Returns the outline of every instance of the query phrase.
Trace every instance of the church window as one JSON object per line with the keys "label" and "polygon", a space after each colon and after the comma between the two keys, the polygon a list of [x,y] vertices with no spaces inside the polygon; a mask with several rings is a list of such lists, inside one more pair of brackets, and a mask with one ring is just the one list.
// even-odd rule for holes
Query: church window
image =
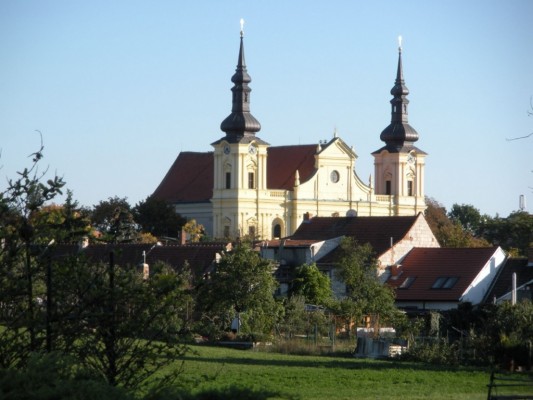
{"label": "church window", "polygon": [[229,238],[230,234],[230,226],[226,225],[225,227],[224,225],[224,236],[225,238]]}
{"label": "church window", "polygon": [[254,189],[255,187],[255,176],[254,172],[249,172],[248,175],[248,188],[250,189]]}
{"label": "church window", "polygon": [[391,182],[390,180],[386,180],[385,183],[385,194],[387,195],[391,195],[392,192],[391,187]]}
{"label": "church window", "polygon": [[249,236],[251,239],[255,239],[255,232],[256,234],[255,226],[251,225],[253,226],[249,226],[248,231]]}
{"label": "church window", "polygon": [[413,181],[409,180],[407,182],[407,194],[408,196],[412,196],[414,195],[413,188]]}
{"label": "church window", "polygon": [[273,237],[276,238],[280,238],[281,236],[281,225],[279,224],[275,224],[273,228]]}
{"label": "church window", "polygon": [[330,178],[331,182],[335,183],[339,182],[340,176],[339,172],[335,170],[333,170],[330,175]]}
{"label": "church window", "polygon": [[226,172],[226,176],[225,174],[226,180],[225,185],[226,189],[230,189],[231,187],[231,174],[230,172]]}

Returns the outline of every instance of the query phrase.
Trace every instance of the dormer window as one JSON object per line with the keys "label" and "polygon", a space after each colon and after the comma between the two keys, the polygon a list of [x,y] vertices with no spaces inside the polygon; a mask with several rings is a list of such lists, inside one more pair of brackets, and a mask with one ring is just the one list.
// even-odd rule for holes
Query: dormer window
{"label": "dormer window", "polygon": [[450,289],[456,284],[459,279],[458,277],[438,277],[433,284],[431,288],[434,289]]}
{"label": "dormer window", "polygon": [[397,287],[400,289],[407,289],[413,284],[416,279],[416,277],[410,276],[409,277],[405,277],[407,278],[402,282],[402,284]]}

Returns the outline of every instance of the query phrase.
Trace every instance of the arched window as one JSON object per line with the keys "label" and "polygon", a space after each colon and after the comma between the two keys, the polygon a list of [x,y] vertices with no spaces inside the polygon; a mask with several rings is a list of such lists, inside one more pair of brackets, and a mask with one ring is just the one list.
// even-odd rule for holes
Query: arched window
{"label": "arched window", "polygon": [[386,195],[392,195],[392,173],[391,175],[390,171],[386,171],[384,175],[384,190]]}
{"label": "arched window", "polygon": [[279,224],[275,224],[273,227],[273,238],[280,238],[281,236],[281,225]]}

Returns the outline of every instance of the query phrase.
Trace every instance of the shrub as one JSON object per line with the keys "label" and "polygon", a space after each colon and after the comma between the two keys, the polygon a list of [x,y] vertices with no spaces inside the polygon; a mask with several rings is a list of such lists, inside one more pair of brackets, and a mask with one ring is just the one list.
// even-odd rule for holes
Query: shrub
{"label": "shrub", "polygon": [[458,365],[460,361],[460,355],[458,343],[449,344],[445,339],[439,339],[429,342],[415,342],[406,353],[402,354],[401,360],[417,361],[439,365]]}
{"label": "shrub", "polygon": [[8,369],[0,370],[0,397],[4,399],[22,399],[31,400],[60,399],[89,400],[93,399],[104,400],[128,400],[133,399],[122,389],[111,386],[101,378],[96,377],[74,363],[73,359],[60,353],[41,354],[35,353],[30,356],[26,368],[22,370]]}

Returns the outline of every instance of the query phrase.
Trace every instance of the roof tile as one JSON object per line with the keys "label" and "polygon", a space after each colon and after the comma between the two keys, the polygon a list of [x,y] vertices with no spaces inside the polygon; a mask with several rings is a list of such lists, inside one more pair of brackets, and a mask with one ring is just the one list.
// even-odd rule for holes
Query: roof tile
{"label": "roof tile", "polygon": [[[369,243],[379,256],[390,248],[392,237],[393,243],[396,243],[405,237],[417,219],[417,216],[395,216],[377,217],[315,217],[302,223],[291,237],[292,240],[312,240],[317,241],[331,239],[342,236],[352,237],[360,244],[364,244]],[[334,257],[335,251],[325,256],[329,259]],[[328,262],[325,258],[320,262]]]}
{"label": "roof tile", "polygon": [[[401,301],[458,301],[481,270],[495,253],[497,249],[495,246],[488,248],[413,248],[402,261],[399,274],[396,278],[391,276],[386,283],[396,289],[396,300]],[[451,288],[431,289],[436,280],[443,277],[458,278],[455,284]],[[416,278],[408,288],[404,289],[399,288],[409,277]]]}
{"label": "roof tile", "polygon": [[[212,197],[212,192],[214,184],[214,152],[181,152],[153,194],[157,198],[173,202],[185,203],[190,202],[208,202]],[[268,189],[277,189],[292,190],[295,182],[295,171],[299,170],[300,182],[306,182],[314,173],[314,155],[316,151],[316,145],[299,145],[295,146],[268,147],[267,185]]]}

